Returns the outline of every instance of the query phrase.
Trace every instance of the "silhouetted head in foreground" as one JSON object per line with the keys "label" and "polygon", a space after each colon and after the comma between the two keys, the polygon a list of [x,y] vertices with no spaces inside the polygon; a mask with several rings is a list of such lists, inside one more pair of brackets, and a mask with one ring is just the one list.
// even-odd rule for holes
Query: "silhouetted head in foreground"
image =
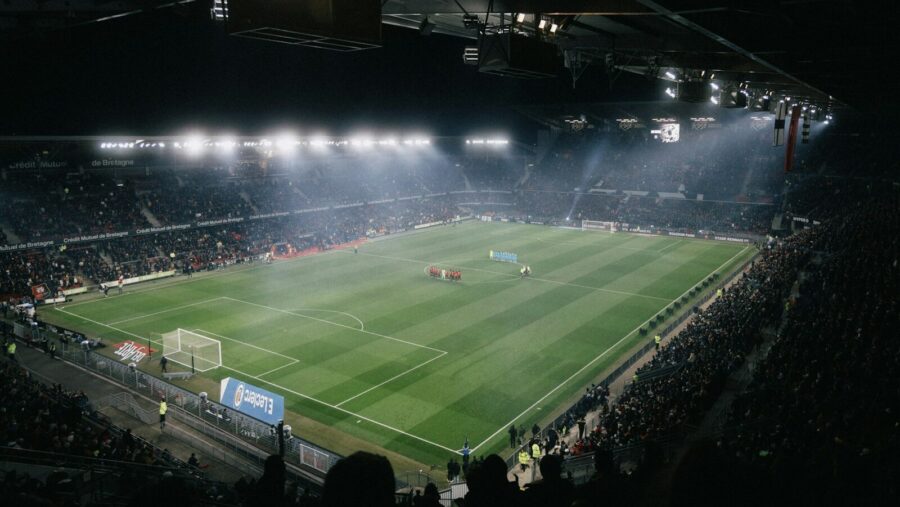
{"label": "silhouetted head in foreground", "polygon": [[395,481],[392,467],[385,457],[365,452],[357,452],[337,462],[329,471],[325,480],[323,496],[323,504],[327,507],[350,506],[369,507],[394,506]]}

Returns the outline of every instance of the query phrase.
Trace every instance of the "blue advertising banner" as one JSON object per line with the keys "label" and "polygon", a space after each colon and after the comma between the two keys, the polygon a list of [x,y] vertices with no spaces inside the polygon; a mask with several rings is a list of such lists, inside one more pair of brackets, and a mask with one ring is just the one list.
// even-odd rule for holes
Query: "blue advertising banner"
{"label": "blue advertising banner", "polygon": [[228,377],[221,380],[220,387],[220,404],[270,424],[276,424],[284,418],[284,397],[236,379]]}

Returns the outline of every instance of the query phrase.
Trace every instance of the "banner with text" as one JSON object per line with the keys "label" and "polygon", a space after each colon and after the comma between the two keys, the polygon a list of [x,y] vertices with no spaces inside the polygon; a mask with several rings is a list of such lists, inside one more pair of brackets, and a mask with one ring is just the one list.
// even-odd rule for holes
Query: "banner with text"
{"label": "banner with text", "polygon": [[220,404],[233,409],[269,424],[276,424],[284,418],[284,397],[236,379],[228,377],[221,380],[220,387]]}

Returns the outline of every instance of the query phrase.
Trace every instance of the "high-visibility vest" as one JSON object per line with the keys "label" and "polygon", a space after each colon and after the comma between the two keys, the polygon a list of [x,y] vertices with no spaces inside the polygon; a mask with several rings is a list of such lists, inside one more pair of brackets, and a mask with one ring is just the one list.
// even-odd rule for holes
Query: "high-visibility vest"
{"label": "high-visibility vest", "polygon": [[659,345],[661,341],[661,336],[657,334],[654,338],[655,342],[655,344]]}
{"label": "high-visibility vest", "polygon": [[10,355],[15,354],[16,350],[16,344],[15,342],[11,342],[8,346],[7,350]]}
{"label": "high-visibility vest", "polygon": [[723,293],[723,291],[720,287],[720,289],[718,289],[716,293],[717,297],[722,297]]}
{"label": "high-visibility vest", "polygon": [[167,404],[164,400],[160,402],[159,410],[159,414],[161,415],[165,415],[167,411]]}
{"label": "high-visibility vest", "polygon": [[539,445],[537,444],[533,444],[532,447],[532,457],[537,460],[541,458],[541,450]]}
{"label": "high-visibility vest", "polygon": [[518,459],[520,464],[528,464],[530,458],[527,452],[523,449],[523,450],[519,452]]}

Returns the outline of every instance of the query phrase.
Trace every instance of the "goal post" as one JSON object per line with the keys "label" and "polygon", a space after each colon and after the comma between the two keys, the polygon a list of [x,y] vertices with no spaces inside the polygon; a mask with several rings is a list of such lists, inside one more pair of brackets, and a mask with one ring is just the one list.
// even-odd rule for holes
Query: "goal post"
{"label": "goal post", "polygon": [[162,334],[163,350],[162,354],[169,360],[198,372],[205,372],[222,366],[221,341],[190,331],[179,328],[171,332]]}
{"label": "goal post", "polygon": [[617,228],[615,222],[609,221],[582,220],[582,230],[600,230],[612,232],[616,232]]}

